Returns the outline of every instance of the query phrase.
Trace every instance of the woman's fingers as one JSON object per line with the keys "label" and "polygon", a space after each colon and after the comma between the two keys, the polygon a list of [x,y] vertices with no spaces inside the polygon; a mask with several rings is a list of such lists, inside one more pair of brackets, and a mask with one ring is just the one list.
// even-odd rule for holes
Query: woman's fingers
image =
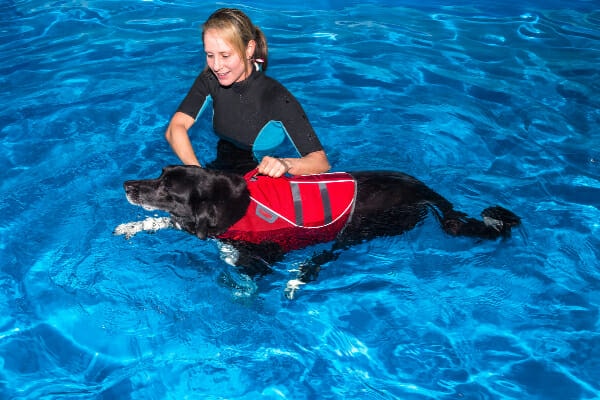
{"label": "woman's fingers", "polygon": [[286,161],[282,159],[266,156],[261,160],[261,162],[258,167],[258,172],[261,174],[276,178],[281,176],[288,172],[289,167]]}

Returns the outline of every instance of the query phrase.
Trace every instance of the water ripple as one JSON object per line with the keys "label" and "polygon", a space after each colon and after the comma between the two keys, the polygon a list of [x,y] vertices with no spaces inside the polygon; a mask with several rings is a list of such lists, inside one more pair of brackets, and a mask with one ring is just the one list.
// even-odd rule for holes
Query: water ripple
{"label": "water ripple", "polygon": [[[126,240],[112,236],[114,226],[147,215],[125,202],[122,180],[156,174],[164,164],[177,162],[163,137],[166,122],[204,64],[199,26],[211,10],[193,1],[79,2],[21,0],[0,4],[0,93],[5,100],[0,114],[1,160],[0,323],[1,397],[29,399],[63,395],[75,398],[179,398],[200,394],[206,398],[489,398],[598,398],[598,322],[600,186],[597,127],[600,123],[599,74],[600,11],[590,9],[591,2],[572,1],[567,9],[553,2],[536,5],[455,4],[327,3],[314,0],[301,4],[243,5],[270,40],[270,74],[284,83],[301,102],[326,147],[335,170],[396,169],[416,175],[473,217],[495,202],[515,210],[524,220],[510,239],[487,243],[446,236],[432,217],[401,237],[382,238],[353,247],[322,268],[318,280],[302,287],[295,301],[286,300],[283,289],[297,267],[320,248],[291,253],[270,275],[253,281],[222,265],[215,245],[173,230]],[[209,157],[214,147],[210,118],[198,119],[192,134],[195,146]]]}

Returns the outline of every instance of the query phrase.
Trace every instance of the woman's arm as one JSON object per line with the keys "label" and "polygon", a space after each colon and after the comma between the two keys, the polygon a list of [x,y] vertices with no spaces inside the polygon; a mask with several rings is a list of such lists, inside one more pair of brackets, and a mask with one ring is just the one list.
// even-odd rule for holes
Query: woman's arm
{"label": "woman's arm", "polygon": [[195,121],[191,116],[181,112],[176,112],[173,116],[166,131],[165,136],[166,139],[175,153],[184,165],[194,165],[201,166],[196,156],[189,138],[188,131]]}
{"label": "woman's arm", "polygon": [[302,175],[323,173],[329,171],[330,165],[327,156],[323,150],[319,150],[310,153],[301,158],[277,158],[266,156],[262,159],[258,167],[258,172],[261,174],[273,177],[279,177],[287,173],[294,175]]}

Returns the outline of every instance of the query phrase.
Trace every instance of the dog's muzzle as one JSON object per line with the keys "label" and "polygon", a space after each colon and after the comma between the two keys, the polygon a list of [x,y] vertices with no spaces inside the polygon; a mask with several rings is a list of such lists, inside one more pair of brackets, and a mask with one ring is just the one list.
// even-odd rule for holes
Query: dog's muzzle
{"label": "dog's muzzle", "polygon": [[132,182],[128,181],[124,183],[124,188],[126,195],[127,200],[132,204],[136,205],[140,205],[139,196],[139,191],[137,187],[132,184]]}
{"label": "dog's muzzle", "polygon": [[146,204],[142,200],[140,195],[140,191],[135,181],[127,181],[124,183],[124,187],[127,199],[131,204],[140,206],[148,211],[152,211],[157,209],[156,207]]}

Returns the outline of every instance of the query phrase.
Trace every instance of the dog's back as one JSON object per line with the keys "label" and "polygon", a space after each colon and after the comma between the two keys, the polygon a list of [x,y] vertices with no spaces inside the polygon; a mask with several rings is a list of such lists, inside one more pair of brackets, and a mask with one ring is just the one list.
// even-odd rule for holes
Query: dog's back
{"label": "dog's back", "polygon": [[509,235],[512,227],[520,223],[520,218],[510,211],[498,206],[490,207],[483,211],[484,221],[467,217],[465,213],[455,210],[451,202],[417,179],[401,172],[385,171],[352,172],[357,184],[357,194],[355,212],[352,219],[344,231],[343,241],[350,242],[381,236],[397,235],[414,228],[431,211],[440,223],[444,231],[455,236],[472,236],[490,239]]}

